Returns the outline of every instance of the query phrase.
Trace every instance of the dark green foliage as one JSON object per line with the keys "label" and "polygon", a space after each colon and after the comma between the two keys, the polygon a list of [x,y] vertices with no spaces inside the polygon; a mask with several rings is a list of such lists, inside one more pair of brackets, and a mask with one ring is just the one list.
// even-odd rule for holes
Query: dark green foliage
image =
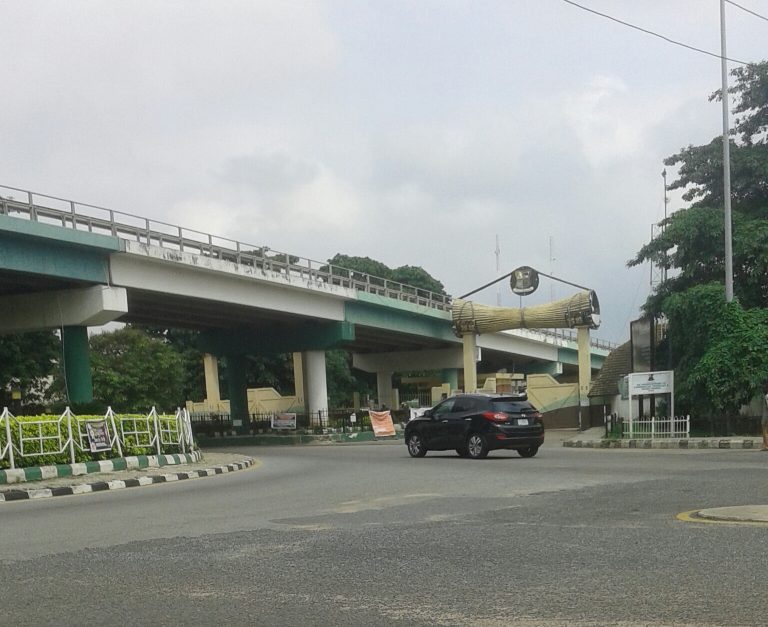
{"label": "dark green foliage", "polygon": [[670,185],[670,189],[685,189],[684,199],[693,204],[668,216],[665,230],[657,239],[642,248],[628,265],[636,265],[649,261],[669,268],[669,277],[646,302],[645,311],[656,316],[665,315],[670,322],[666,347],[676,374],[676,389],[680,408],[702,414],[733,415],[758,392],[762,381],[768,378],[768,191],[768,61],[734,70],[735,84],[730,90],[736,97],[734,110],[737,115],[731,143],[732,223],[734,302],[726,304],[724,286],[725,262],[722,139],[717,137],[705,146],[689,146],[666,160],[665,164],[678,166],[678,179]]}
{"label": "dark green foliage", "polygon": [[351,368],[351,357],[348,352],[341,350],[326,351],[326,370],[329,406],[333,408],[340,407],[352,407],[354,391],[363,395],[373,395],[376,389],[375,374],[365,372]]}
{"label": "dark green foliage", "polygon": [[[11,437],[15,451],[14,460],[16,468],[62,464],[71,463],[70,449],[66,442],[68,431],[66,416],[44,414],[32,416],[16,416],[11,419]],[[82,443],[84,450],[80,448],[78,432],[84,433],[84,422],[90,420],[100,420],[104,418],[104,414],[86,415],[81,414],[72,417],[72,430],[75,443],[75,463],[120,457],[117,445],[113,446],[111,450],[92,454],[87,448],[87,439],[83,438]],[[151,435],[139,433],[135,435],[127,435],[122,448],[122,455],[156,455],[156,447],[150,445]],[[126,430],[131,431],[154,430],[153,420],[148,422],[146,414],[133,416],[115,416],[115,428],[120,432],[120,420],[126,420]],[[157,420],[168,428],[176,429],[176,420],[174,416],[159,416]],[[180,453],[179,445],[162,445],[161,449],[164,454]],[[4,447],[7,441],[4,428],[0,433],[0,447]],[[21,447],[20,433],[26,441],[24,449],[26,456],[20,455]],[[9,459],[0,460],[0,468],[10,468]],[[109,424],[110,435],[115,433]]]}
{"label": "dark green foliage", "polygon": [[174,349],[181,356],[184,372],[182,394],[183,399],[199,400],[205,398],[205,379],[203,361],[203,354],[197,347],[198,331],[186,329],[177,329],[148,325],[142,325],[132,324],[131,327],[141,330],[151,336],[162,340]]}
{"label": "dark green foliage", "polygon": [[[731,167],[734,292],[744,307],[768,307],[768,143],[766,139],[768,131],[768,61],[735,70],[736,83],[730,91],[737,96],[734,109],[738,115],[733,132],[738,141],[731,141]],[[680,209],[669,216],[664,233],[639,251],[630,266],[650,261],[657,265],[664,264],[670,269],[669,280],[646,302],[646,312],[660,314],[662,300],[667,295],[681,292],[692,286],[715,280],[724,283],[724,244],[722,139],[718,137],[705,146],[689,146],[666,160],[665,164],[679,166],[679,178],[670,185],[670,189],[686,189],[684,199],[691,202],[691,207]]]}
{"label": "dark green foliage", "polygon": [[[444,285],[420,267],[406,265],[393,269],[380,262],[367,257],[352,256],[337,254],[327,261],[334,267],[334,273],[338,269],[352,270],[350,278],[360,281],[364,280],[366,275],[415,287],[439,294],[445,294]],[[323,269],[327,271],[327,266]]]}
{"label": "dark green foliage", "polygon": [[116,331],[93,336],[90,341],[94,396],[117,411],[129,411],[147,414],[153,406],[160,410],[172,410],[184,403],[183,385],[184,371],[181,355],[164,340],[151,336],[139,329],[127,327]]}
{"label": "dark green foliage", "polygon": [[[0,336],[0,409],[4,406],[12,407],[39,406],[47,402],[47,378],[55,374],[60,353],[59,339],[53,331],[41,331]],[[21,403],[15,403],[11,397],[11,388],[18,388],[21,393]]]}

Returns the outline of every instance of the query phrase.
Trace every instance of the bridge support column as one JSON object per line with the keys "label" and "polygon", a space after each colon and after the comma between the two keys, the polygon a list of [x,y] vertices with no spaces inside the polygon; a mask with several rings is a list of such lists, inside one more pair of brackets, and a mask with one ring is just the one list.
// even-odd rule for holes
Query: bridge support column
{"label": "bridge support column", "polygon": [[93,387],[90,366],[90,359],[87,326],[63,326],[61,338],[65,377],[68,399],[71,404],[88,403],[93,400]]}
{"label": "bridge support column", "polygon": [[317,424],[318,420],[321,426],[327,425],[328,415],[328,401],[325,356],[325,351],[305,351],[302,356],[304,361],[307,394],[306,399],[308,412],[310,419],[310,424]]}
{"label": "bridge support column", "polygon": [[442,383],[448,383],[452,391],[459,389],[459,376],[458,369],[452,368],[442,369]]}
{"label": "bridge support column", "polygon": [[293,360],[294,384],[294,393],[296,397],[297,406],[298,405],[306,408],[305,398],[306,398],[305,380],[304,373],[303,356],[301,352],[295,352],[292,354]]}
{"label": "bridge support column", "polygon": [[239,434],[246,434],[249,432],[249,417],[247,393],[246,368],[246,357],[242,355],[226,355],[227,378],[230,407],[230,416],[233,426]]}
{"label": "bridge support column", "polygon": [[462,336],[463,350],[464,386],[464,392],[469,393],[477,391],[477,368],[476,364],[477,354],[477,336],[473,333],[468,333]]}
{"label": "bridge support column", "polygon": [[591,380],[591,362],[590,339],[590,332],[589,327],[577,327],[577,333],[578,355],[579,377],[579,429],[583,431],[587,426],[586,422],[589,415],[589,392]]}
{"label": "bridge support column", "polygon": [[379,406],[385,406],[389,409],[393,409],[392,371],[377,371],[377,394]]}
{"label": "bridge support column", "polygon": [[220,394],[218,364],[217,357],[209,353],[205,353],[203,357],[204,363],[204,371],[206,394],[206,400],[211,404],[215,403],[218,404],[221,399]]}

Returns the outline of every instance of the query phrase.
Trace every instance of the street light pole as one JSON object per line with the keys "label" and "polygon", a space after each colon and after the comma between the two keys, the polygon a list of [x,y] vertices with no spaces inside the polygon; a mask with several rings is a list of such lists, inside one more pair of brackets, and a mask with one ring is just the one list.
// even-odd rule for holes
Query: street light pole
{"label": "street light pole", "polygon": [[[667,211],[667,206],[668,202],[667,191],[668,190],[667,183],[667,173],[665,168],[662,173],[664,188],[664,220],[662,228],[662,233],[663,235],[666,229]],[[665,250],[664,259],[664,264],[662,268],[662,282],[666,282],[667,278],[667,254]]]}
{"label": "street light pole", "polygon": [[725,0],[720,0],[721,50],[722,107],[723,127],[723,170],[724,180],[723,184],[724,202],[725,250],[725,284],[726,302],[731,302],[733,298],[732,222],[731,213],[731,191],[730,168],[729,123],[729,107],[726,50],[725,7]]}

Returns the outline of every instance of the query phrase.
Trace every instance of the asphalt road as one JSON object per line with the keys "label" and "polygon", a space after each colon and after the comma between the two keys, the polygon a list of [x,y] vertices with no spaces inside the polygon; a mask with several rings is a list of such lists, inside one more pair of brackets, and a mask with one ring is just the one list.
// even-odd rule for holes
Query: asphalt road
{"label": "asphalt road", "polygon": [[253,448],[238,451],[259,460],[255,468],[213,478],[87,495],[0,504],[0,623],[18,625],[469,625],[765,625],[768,572],[768,526],[682,522],[674,516],[683,511],[721,506],[768,503],[768,454],[753,450],[635,450],[565,449],[552,442],[531,459],[496,451],[485,461],[472,461],[443,452],[412,460],[403,445],[353,445]]}

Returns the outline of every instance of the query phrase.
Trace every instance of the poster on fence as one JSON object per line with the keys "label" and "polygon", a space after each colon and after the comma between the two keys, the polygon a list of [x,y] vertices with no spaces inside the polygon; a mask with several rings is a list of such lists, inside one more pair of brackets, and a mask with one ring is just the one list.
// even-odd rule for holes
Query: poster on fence
{"label": "poster on fence", "polygon": [[283,413],[279,414],[273,414],[271,418],[271,425],[272,429],[280,429],[295,430],[297,426],[297,415],[294,413]]}
{"label": "poster on fence", "polygon": [[372,428],[375,436],[395,436],[395,431],[390,411],[381,411],[383,412],[369,411]]}
{"label": "poster on fence", "polygon": [[86,421],[86,432],[88,437],[90,450],[93,453],[111,450],[112,447],[106,420]]}

